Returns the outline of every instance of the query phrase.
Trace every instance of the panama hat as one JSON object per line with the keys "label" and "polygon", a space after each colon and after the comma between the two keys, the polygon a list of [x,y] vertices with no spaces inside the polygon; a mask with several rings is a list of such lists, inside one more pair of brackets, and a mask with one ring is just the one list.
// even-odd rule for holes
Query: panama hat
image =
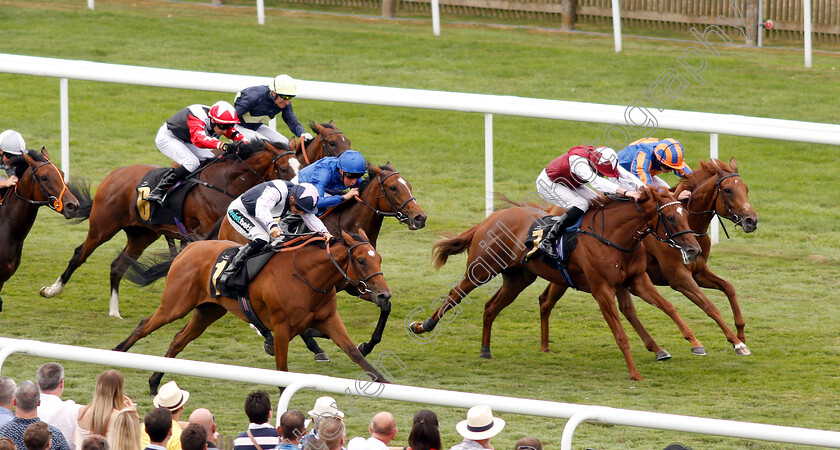
{"label": "panama hat", "polygon": [[313,418],[322,416],[344,418],[344,413],[337,408],[335,398],[328,396],[324,396],[317,399],[313,408],[313,409],[308,412],[308,415]]}
{"label": "panama hat", "polygon": [[490,407],[486,405],[479,405],[469,409],[466,420],[460,422],[456,425],[456,429],[460,435],[468,439],[477,440],[489,439],[501,432],[505,425],[505,420],[494,416]]}
{"label": "panama hat", "polygon": [[161,387],[158,394],[154,398],[153,403],[155,407],[164,407],[172,411],[174,411],[184,406],[188,399],[190,394],[188,391],[180,389],[177,385],[175,381],[170,381]]}

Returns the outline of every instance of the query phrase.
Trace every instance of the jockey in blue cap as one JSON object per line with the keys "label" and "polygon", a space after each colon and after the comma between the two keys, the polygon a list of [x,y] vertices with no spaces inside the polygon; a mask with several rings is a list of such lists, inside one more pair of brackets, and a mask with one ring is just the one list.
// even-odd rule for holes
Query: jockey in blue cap
{"label": "jockey in blue cap", "polygon": [[316,215],[319,196],[315,187],[308,183],[295,184],[282,180],[274,180],[255,185],[229,204],[227,214],[227,220],[237,232],[252,241],[241,247],[230,263],[218,278],[219,283],[226,284],[231,276],[239,269],[247,258],[263,249],[272,238],[279,239],[283,234],[277,220],[289,214],[299,214],[307,227],[311,230],[322,234],[328,239],[332,237],[322,222]]}
{"label": "jockey in blue cap", "polygon": [[[682,146],[677,140],[670,138],[660,140],[656,138],[642,138],[632,143],[618,153],[618,160],[621,167],[638,177],[643,183],[666,188],[670,187],[666,182],[657,176],[659,173],[673,171],[681,177],[692,172],[684,160],[684,154]],[[678,199],[683,200],[690,197],[690,191],[680,192]]]}
{"label": "jockey in blue cap", "polygon": [[364,157],[356,150],[347,150],[336,157],[328,157],[320,159],[314,163],[301,169],[294,182],[303,183],[311,183],[317,189],[321,199],[318,205],[319,213],[357,195],[362,177],[367,171],[367,163]]}

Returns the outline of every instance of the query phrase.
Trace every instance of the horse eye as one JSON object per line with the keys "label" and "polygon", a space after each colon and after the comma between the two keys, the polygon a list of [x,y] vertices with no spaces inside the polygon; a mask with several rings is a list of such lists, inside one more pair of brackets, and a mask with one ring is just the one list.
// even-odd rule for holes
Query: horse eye
{"label": "horse eye", "polygon": [[675,221],[675,220],[674,216],[667,216],[667,220],[672,221],[672,222]]}
{"label": "horse eye", "polygon": [[724,191],[727,194],[731,194],[732,192],[733,191],[729,188],[725,188]]}
{"label": "horse eye", "polygon": [[364,259],[362,258],[358,258],[357,261],[359,265],[364,265],[366,264]]}
{"label": "horse eye", "polygon": [[395,186],[391,186],[388,188],[392,191],[397,191],[397,187]]}
{"label": "horse eye", "polygon": [[332,141],[329,141],[328,144],[333,147],[336,147],[337,145],[337,143]]}
{"label": "horse eye", "polygon": [[47,181],[49,180],[48,176],[44,175],[40,176],[40,178],[42,181]]}

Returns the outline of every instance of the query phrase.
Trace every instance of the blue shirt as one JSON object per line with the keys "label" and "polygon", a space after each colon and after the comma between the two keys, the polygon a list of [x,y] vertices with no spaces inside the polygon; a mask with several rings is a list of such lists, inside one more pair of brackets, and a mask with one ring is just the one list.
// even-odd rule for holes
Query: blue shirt
{"label": "blue shirt", "polygon": [[[639,178],[644,184],[652,184],[652,177],[662,172],[662,166],[660,162],[654,154],[655,147],[662,141],[651,141],[632,144],[618,152],[618,163],[623,168]],[[686,166],[684,170],[673,169],[680,177],[693,172]]]}
{"label": "blue shirt", "polygon": [[[338,157],[327,157],[319,160],[312,164],[301,169],[298,175],[298,183],[304,183],[304,182],[313,184],[319,192],[318,211],[322,212],[331,207],[337,205],[344,200],[340,195],[347,191],[348,187],[345,186],[338,168]],[[352,187],[359,187],[362,180],[360,177]],[[330,194],[332,197],[325,197],[325,194]]]}
{"label": "blue shirt", "polygon": [[289,102],[285,108],[279,108],[272,97],[269,87],[265,85],[255,86],[244,89],[237,94],[234,104],[235,109],[241,125],[249,129],[254,130],[258,129],[261,125],[266,124],[279,113],[293,134],[298,137],[305,132],[305,128],[298,121]]}
{"label": "blue shirt", "polygon": [[15,417],[12,411],[4,407],[0,407],[0,426],[1,426],[11,421]]}
{"label": "blue shirt", "polygon": [[275,450],[299,450],[303,449],[301,445],[297,445],[286,442],[280,442],[275,448]]}
{"label": "blue shirt", "polygon": [[[27,419],[23,419],[16,417],[11,421],[0,427],[0,437],[6,437],[14,441],[18,449],[26,449],[23,437],[26,429],[32,424],[41,421],[38,417]],[[53,426],[47,425],[51,434],[52,440],[51,450],[70,450],[70,447],[60,430]]]}

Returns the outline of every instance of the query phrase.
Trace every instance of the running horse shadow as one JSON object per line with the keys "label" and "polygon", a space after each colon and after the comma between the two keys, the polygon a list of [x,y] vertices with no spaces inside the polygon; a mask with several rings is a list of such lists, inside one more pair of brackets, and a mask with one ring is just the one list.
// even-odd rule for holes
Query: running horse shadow
{"label": "running horse shadow", "polygon": [[[89,218],[89,230],[85,241],[77,247],[66,269],[52,285],[40,288],[41,296],[49,298],[60,294],[74,273],[100,245],[110,240],[121,230],[126,234],[127,242],[123,250],[111,263],[109,315],[113,317],[119,317],[119,287],[124,272],[130,261],[137,259],[145,249],[162,235],[176,239],[192,239],[196,236],[206,236],[219,219],[223,217],[230,202],[249,188],[261,182],[274,179],[290,180],[296,175],[297,161],[285,145],[261,141],[243,144],[236,155],[219,154],[188,179],[196,186],[185,195],[182,210],[183,221],[179,224],[152,224],[142,219],[138,206],[145,201],[140,202],[135,188],[149,171],[160,168],[154,165],[131,165],[114,170],[100,184],[93,199],[87,194],[77,218],[80,222]],[[78,192],[87,191],[79,186],[71,186]]]}
{"label": "running horse shadow", "polygon": [[[26,165],[21,164],[16,175],[19,180],[17,184],[0,192],[0,239],[4,244],[0,246],[0,290],[16,271],[21,262],[23,243],[33,225],[40,207],[46,205],[68,219],[75,217],[79,210],[79,202],[66,184],[62,173],[51,161],[45,147],[40,153],[30,149],[17,157],[26,160]],[[2,311],[3,301],[0,297],[0,311]]]}
{"label": "running horse shadow", "polygon": [[[274,353],[277,370],[288,371],[288,344],[293,337],[311,327],[329,335],[334,342],[375,381],[386,382],[385,377],[366,360],[351,340],[337,309],[335,285],[344,279],[368,291],[374,303],[380,306],[389,303],[391,294],[381,271],[381,258],[362,231],[357,234],[341,233],[343,239],[327,245],[313,245],[313,241],[324,243],[323,237],[316,237],[303,244],[276,252],[247,286],[253,312],[274,334]],[[239,299],[214,295],[214,282],[221,271],[217,264],[220,254],[237,243],[229,241],[208,240],[190,243],[176,258],[145,269],[133,264],[125,277],[141,285],[147,285],[163,276],[167,277],[160,305],[151,316],[143,319],[129,337],[115,347],[114,351],[128,351],[135,342],[161,327],[194,312],[187,325],[177,333],[165,356],[174,357],[206,330],[208,326],[229,312],[249,323]],[[149,380],[151,394],[155,395],[164,373],[155,372]]]}
{"label": "running horse shadow", "polygon": [[[576,245],[567,264],[570,281],[581,291],[589,292],[596,300],[625,359],[631,380],[642,380],[631,355],[628,339],[619,319],[615,301],[617,292],[626,290],[659,308],[669,315],[693,347],[702,346],[671,304],[657,291],[645,271],[645,259],[641,239],[650,233],[678,248],[687,262],[696,259],[700,252],[700,246],[688,226],[684,209],[671,193],[646,186],[638,202],[604,199],[601,205],[592,207],[584,214]],[[539,257],[523,261],[528,249],[526,243],[533,220],[547,215],[542,208],[531,204],[496,211],[479,224],[453,237],[444,239],[433,245],[434,263],[437,268],[445,264],[449,256],[468,251],[466,273],[430,317],[421,323],[413,322],[407,325],[407,332],[417,334],[433,331],[446,312],[455,306],[474,289],[500,274],[503,278],[501,288],[487,301],[507,306],[528,286],[540,277],[557,284],[569,285],[556,266],[547,264]],[[643,340],[645,347],[661,360],[671,356],[653,340],[638,318],[631,297],[619,296],[619,308]],[[485,309],[485,324],[491,319]],[[489,333],[482,337],[489,342]]]}

